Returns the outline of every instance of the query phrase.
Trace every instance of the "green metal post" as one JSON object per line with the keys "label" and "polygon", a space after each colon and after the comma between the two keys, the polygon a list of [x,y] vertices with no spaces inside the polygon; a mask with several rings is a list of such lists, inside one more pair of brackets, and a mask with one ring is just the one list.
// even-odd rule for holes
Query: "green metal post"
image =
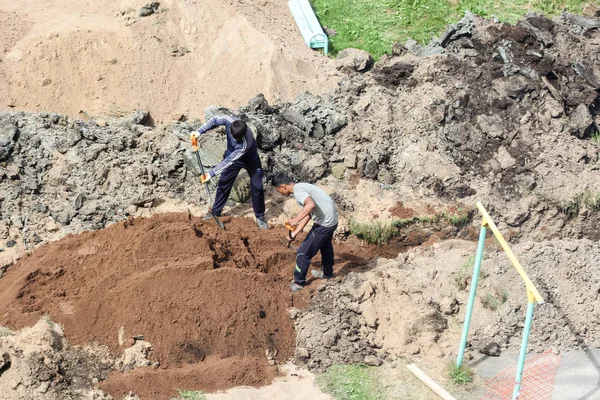
{"label": "green metal post", "polygon": [[517,367],[517,371],[515,381],[515,383],[512,400],[517,400],[519,397],[521,387],[521,383],[524,367],[526,352],[528,343],[528,339],[531,327],[535,301],[532,296],[528,294],[528,305],[526,319],[523,334],[522,342],[520,351],[519,362]]}
{"label": "green metal post", "polygon": [[483,254],[485,239],[487,231],[487,228],[484,224],[481,228],[480,233],[474,268],[471,284],[470,294],[465,317],[462,336],[457,358],[457,367],[461,367],[466,346],[473,306],[475,299],[479,275]]}

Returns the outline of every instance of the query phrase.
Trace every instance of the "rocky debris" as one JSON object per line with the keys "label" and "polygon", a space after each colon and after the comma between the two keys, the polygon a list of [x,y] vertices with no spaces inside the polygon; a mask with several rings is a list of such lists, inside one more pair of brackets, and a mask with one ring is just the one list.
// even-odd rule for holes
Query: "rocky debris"
{"label": "rocky debris", "polygon": [[375,359],[376,351],[373,343],[369,343],[369,333],[374,333],[375,329],[369,327],[366,320],[360,313],[360,304],[354,296],[355,292],[354,288],[367,284],[360,274],[350,273],[344,278],[345,285],[337,285],[333,283],[327,283],[323,290],[311,302],[310,312],[305,312],[296,317],[296,330],[297,334],[296,347],[296,361],[302,363],[312,370],[323,371],[334,363],[360,363]]}
{"label": "rocky debris", "polygon": [[[600,306],[597,306],[600,286],[600,247],[597,242],[586,240],[565,240],[539,243],[525,243],[513,249],[545,302],[535,307],[529,346],[534,351],[542,351],[551,348],[559,350],[597,348],[600,344],[599,328],[600,324]],[[485,335],[503,348],[515,349],[519,347],[527,304],[523,284],[519,276],[514,274],[510,263],[499,253],[484,261],[483,267],[494,271],[492,279],[499,286],[508,291],[508,300],[498,308],[494,323],[490,327],[477,329],[473,339],[486,340]],[[514,293],[510,288],[522,287],[522,293]]]}
{"label": "rocky debris", "polygon": [[191,52],[185,47],[172,45],[171,47],[170,45],[170,55],[174,57],[181,57]]}
{"label": "rocky debris", "polygon": [[345,49],[339,52],[336,58],[336,68],[341,71],[346,73],[359,72],[365,72],[370,69],[374,61],[368,52],[358,49],[348,48],[350,49]]}
{"label": "rocky debris", "polygon": [[498,343],[492,342],[484,342],[479,348],[479,352],[483,354],[495,357],[497,357],[501,355],[501,351],[500,347]]}
{"label": "rocky debris", "polygon": [[151,344],[143,340],[136,340],[132,346],[124,350],[123,354],[115,363],[115,368],[122,372],[126,372],[136,368],[150,366],[151,362],[149,359],[153,349]]}
{"label": "rocky debris", "polygon": [[0,337],[0,391],[6,400],[41,400],[78,399],[85,398],[101,400],[108,400],[112,398],[95,388],[95,384],[107,378],[108,374],[112,369],[112,362],[108,356],[108,349],[75,347],[68,344],[59,325],[44,318],[32,327],[23,329],[13,335]]}
{"label": "rocky debris", "polygon": [[[236,110],[215,106],[205,109],[206,119],[218,114],[235,115],[248,122],[256,136],[267,181],[276,173],[285,172],[300,180],[314,182],[330,174],[346,180],[354,169],[364,178],[376,180],[399,191],[452,203],[459,199],[469,204],[483,198],[490,199],[488,205],[499,217],[498,226],[514,229],[514,238],[532,233],[537,239],[581,236],[598,239],[599,213],[592,203],[581,201],[583,192],[599,193],[597,174],[600,149],[591,139],[598,128],[597,91],[596,43],[570,31],[571,25],[560,19],[552,21],[533,13],[516,26],[492,23],[468,15],[442,38],[444,54],[431,58],[403,52],[382,58],[370,71],[345,77],[335,92],[323,97],[305,93],[288,103],[270,105],[261,94]],[[189,147],[189,133],[201,125],[200,121],[177,121],[153,130],[151,116],[141,110],[119,121],[107,121],[105,127],[93,122],[74,121],[56,114],[0,113],[0,187],[3,194],[0,220],[11,234],[21,233],[30,246],[55,231],[77,232],[83,229],[98,229],[127,217],[141,207],[151,207],[168,198],[203,204],[203,192],[195,177],[200,170]],[[208,168],[221,160],[225,143],[216,131],[202,137],[201,155]],[[241,177],[233,201],[247,201],[248,180]]]}
{"label": "rocky debris", "polygon": [[[476,244],[460,240],[450,240],[426,249],[416,248],[392,260],[380,259],[371,263],[368,272],[358,274],[353,272],[337,282],[328,282],[314,296],[310,309],[296,318],[297,344],[296,360],[319,372],[335,362],[367,363],[374,365],[388,356],[407,356],[419,354],[423,358],[437,358],[456,353],[466,307],[457,308],[459,304],[466,304],[470,288],[458,284],[464,273],[468,278],[472,272],[468,259],[475,253]],[[515,246],[513,250],[544,299],[544,304],[536,305],[528,347],[533,351],[597,348],[600,344],[600,318],[598,300],[600,285],[600,244],[582,238],[578,240],[531,243]],[[476,301],[476,309],[471,324],[468,350],[474,350],[497,357],[504,350],[519,351],[527,304],[524,282],[502,252],[488,249],[482,267]],[[435,273],[431,273],[431,265],[436,266]],[[495,301],[498,308],[488,306]]]}
{"label": "rocky debris", "polygon": [[158,2],[152,2],[143,6],[139,9],[137,13],[138,17],[146,17],[151,15],[157,12],[160,5],[160,3]]}

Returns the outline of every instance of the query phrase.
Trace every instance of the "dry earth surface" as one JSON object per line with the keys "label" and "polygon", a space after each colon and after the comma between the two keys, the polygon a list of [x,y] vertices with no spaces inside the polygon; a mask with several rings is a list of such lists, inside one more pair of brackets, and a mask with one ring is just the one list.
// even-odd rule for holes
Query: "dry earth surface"
{"label": "dry earth surface", "polygon": [[[454,29],[425,47],[396,45],[392,53],[373,65],[367,55],[355,50],[335,61],[306,49],[283,2],[220,2],[166,1],[139,16],[140,4],[124,1],[101,4],[79,1],[24,1],[0,4],[0,325],[16,332],[0,331],[0,399],[170,399],[181,389],[213,391],[302,379],[288,374],[275,378],[288,360],[318,373],[334,363],[375,364],[386,381],[401,382],[388,388],[391,398],[428,399],[427,391],[401,372],[406,361],[414,361],[461,398],[476,398],[479,381],[465,390],[453,387],[442,369],[456,356],[480,222],[473,205],[482,200],[547,302],[536,309],[530,351],[598,348],[600,344],[600,249],[597,243],[600,202],[598,120],[600,79],[598,18],[565,15],[552,21],[533,14],[512,27],[468,16]],[[267,188],[267,216],[272,226],[266,233],[254,227],[245,176],[240,177],[226,211],[225,232],[199,219],[207,205],[187,139],[203,120],[218,113],[234,114],[247,121],[255,132],[268,180],[280,170],[323,187],[335,200],[341,216],[336,239],[336,278],[325,283],[316,281],[297,295],[287,290],[295,253],[283,245],[281,223],[299,208]],[[493,238],[488,237],[468,352],[517,351],[526,305],[524,285]],[[357,222],[387,224],[397,220],[396,236],[383,246],[368,245],[351,234]],[[219,130],[203,137],[202,155],[209,165],[219,160],[223,146]]]}

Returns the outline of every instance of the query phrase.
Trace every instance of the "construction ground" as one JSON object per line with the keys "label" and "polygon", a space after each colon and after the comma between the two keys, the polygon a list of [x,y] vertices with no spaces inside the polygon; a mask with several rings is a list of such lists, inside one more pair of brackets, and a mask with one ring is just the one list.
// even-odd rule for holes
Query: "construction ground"
{"label": "construction ground", "polygon": [[[473,382],[459,386],[448,377],[447,366],[457,360],[481,223],[475,203],[482,202],[545,301],[534,312],[520,399],[600,399],[600,129],[600,19],[596,11],[579,17],[567,13],[553,19],[532,13],[513,26],[469,15],[427,46],[398,44],[376,63],[363,51],[348,50],[333,58],[305,46],[285,3],[268,0],[217,1],[167,0],[143,12],[135,1],[21,0],[0,3],[0,400],[117,399],[173,399],[185,391],[202,391],[208,399],[330,399],[313,381],[330,368],[341,365],[370,365],[383,383],[384,399],[436,399],[435,395],[405,368],[414,363],[458,399],[511,399],[527,306],[526,286],[493,234],[487,236],[464,362],[475,372]],[[225,231],[203,218],[208,206],[188,135],[217,113],[234,115],[248,122],[255,134],[264,168],[268,230],[260,230],[254,222],[247,177],[241,174],[222,218]],[[280,171],[323,188],[336,202],[341,220],[335,236],[335,279],[313,280],[300,292],[289,292],[296,252],[284,244],[287,232],[282,223],[300,211],[294,199],[280,197],[270,186],[270,179]],[[202,136],[201,154],[210,166],[219,161],[225,145],[222,130]]]}

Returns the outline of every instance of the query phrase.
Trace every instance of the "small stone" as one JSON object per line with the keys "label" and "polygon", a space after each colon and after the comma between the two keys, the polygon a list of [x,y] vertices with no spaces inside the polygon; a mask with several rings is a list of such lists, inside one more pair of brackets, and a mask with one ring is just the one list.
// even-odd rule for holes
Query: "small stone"
{"label": "small stone", "polygon": [[375,356],[369,355],[364,357],[364,362],[366,365],[375,366],[379,366],[383,364],[383,361],[379,358]]}
{"label": "small stone", "polygon": [[501,352],[500,347],[497,343],[493,342],[489,342],[480,348],[479,351],[483,354],[496,357],[496,356],[500,356]]}
{"label": "small stone", "polygon": [[16,241],[14,240],[10,240],[6,242],[6,247],[11,248],[15,246],[16,245]]}
{"label": "small stone", "polygon": [[48,232],[55,232],[59,230],[61,228],[52,220],[48,222],[45,225],[44,229]]}
{"label": "small stone", "polygon": [[287,309],[288,317],[289,315],[290,319],[296,319],[298,316],[300,312],[300,310],[294,307]]}
{"label": "small stone", "polygon": [[296,350],[296,357],[303,359],[306,359],[310,357],[310,353],[309,352],[306,348],[300,347],[299,346]]}

